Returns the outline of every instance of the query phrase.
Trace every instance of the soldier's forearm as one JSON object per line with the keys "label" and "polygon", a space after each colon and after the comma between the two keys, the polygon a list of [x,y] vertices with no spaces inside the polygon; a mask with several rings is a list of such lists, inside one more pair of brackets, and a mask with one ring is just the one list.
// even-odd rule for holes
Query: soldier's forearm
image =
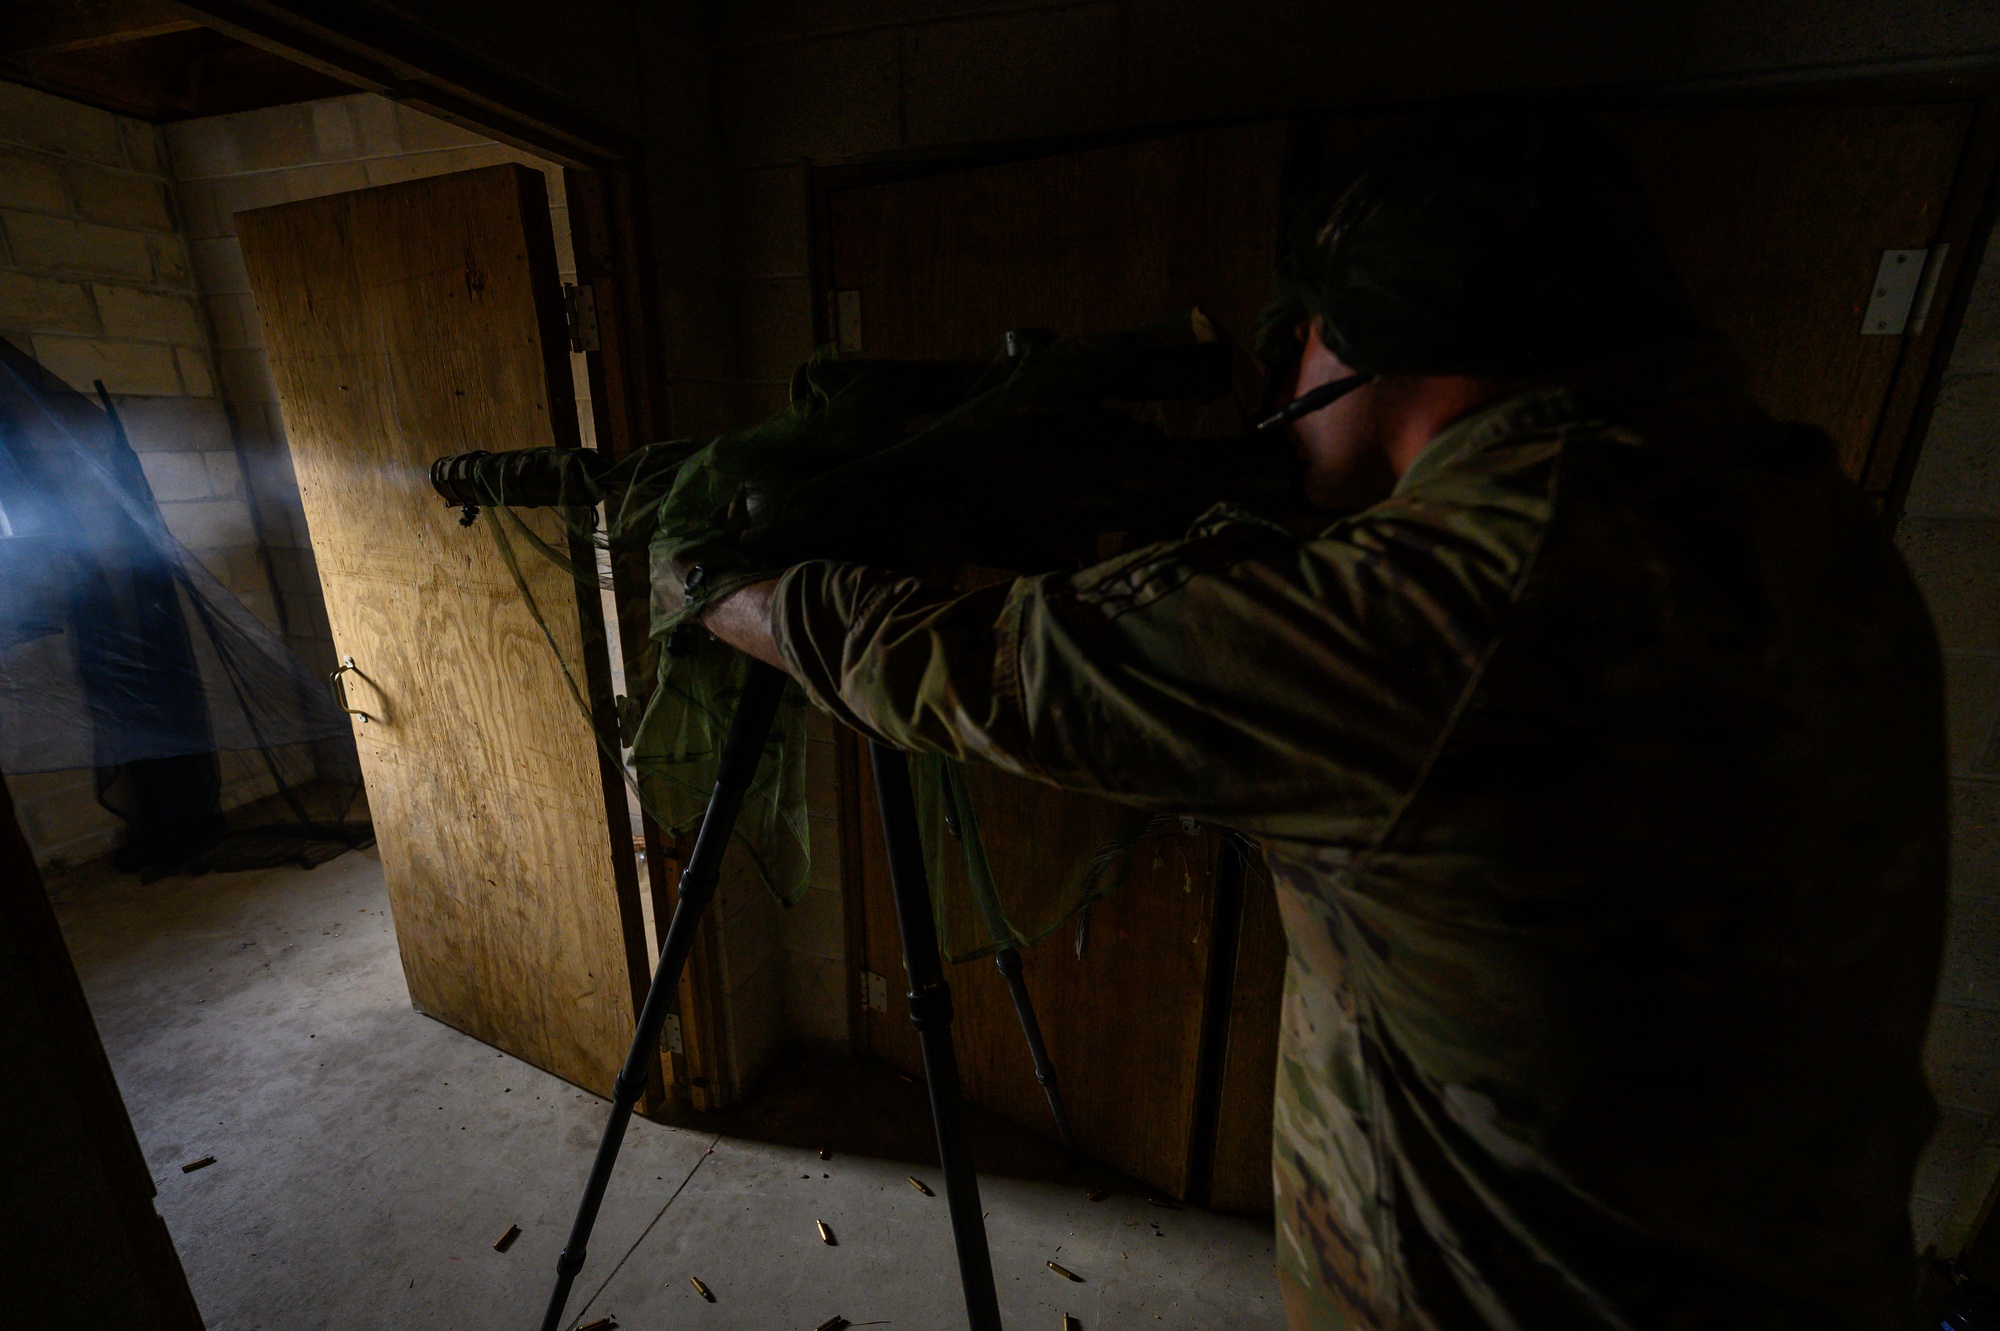
{"label": "soldier's forearm", "polygon": [[776,583],[775,579],[745,586],[711,606],[703,615],[702,622],[717,637],[759,660],[783,669],[788,668],[776,645],[771,629],[771,601]]}

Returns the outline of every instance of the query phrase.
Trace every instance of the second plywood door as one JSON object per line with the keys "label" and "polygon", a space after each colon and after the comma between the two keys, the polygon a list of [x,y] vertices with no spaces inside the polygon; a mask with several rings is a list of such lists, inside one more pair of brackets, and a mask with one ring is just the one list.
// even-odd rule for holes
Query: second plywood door
{"label": "second plywood door", "polygon": [[[485,529],[461,527],[428,487],[427,465],[443,453],[575,444],[577,431],[545,187],[537,172],[503,166],[246,212],[237,224],[266,338],[337,653],[354,658],[349,701],[372,716],[355,727],[405,972],[416,1008],[583,1087],[607,1094],[634,1028],[633,974],[646,968],[628,836],[616,837],[597,745],[550,649]],[[581,674],[596,607],[559,569],[527,553],[521,562],[557,647]]]}
{"label": "second plywood door", "polygon": [[[842,341],[873,357],[950,357],[980,350],[1010,328],[1044,326],[1071,334],[1117,329],[1199,307],[1227,333],[1248,342],[1266,292],[1280,228],[1279,206],[1288,137],[1284,126],[1266,123],[837,192],[831,205],[833,272]],[[1215,960],[1217,835],[1172,831],[1139,847],[1128,882],[1091,910],[1080,948],[1073,924],[1024,953],[1025,974],[1080,1144],[1090,1154],[1176,1196],[1195,1186],[1203,1055],[1205,1002]],[[958,1050],[968,1097],[1029,1127],[1049,1131],[1049,1112],[1006,989],[990,961],[951,968]],[[995,874],[1067,873],[1103,840],[1095,801],[983,770],[970,774]],[[900,984],[902,968],[875,813],[864,781],[858,881],[847,884],[861,911],[867,968]],[[893,1003],[864,1017],[869,1049],[913,1074],[921,1065],[907,1016]],[[1265,1126],[1247,1125],[1253,1172],[1267,1155],[1270,1063],[1243,1069],[1264,1095]]]}

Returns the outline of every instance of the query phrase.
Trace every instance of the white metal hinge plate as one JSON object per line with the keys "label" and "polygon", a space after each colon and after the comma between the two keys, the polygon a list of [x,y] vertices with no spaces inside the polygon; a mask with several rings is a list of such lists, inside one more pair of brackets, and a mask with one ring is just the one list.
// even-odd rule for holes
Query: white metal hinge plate
{"label": "white metal hinge plate", "polygon": [[570,343],[572,352],[595,352],[601,349],[600,334],[594,288],[590,286],[565,283],[563,288]]}
{"label": "white metal hinge plate", "polygon": [[882,975],[867,971],[862,971],[860,977],[864,1003],[869,1009],[879,1013],[886,1013],[888,991],[886,978]]}
{"label": "white metal hinge plate", "polygon": [[669,1052],[675,1054],[683,1054],[684,1050],[681,1022],[678,1014],[670,1014],[666,1019],[663,1036],[664,1045]]}
{"label": "white metal hinge plate", "polygon": [[833,293],[835,341],[839,350],[845,353],[859,353],[862,349],[861,294],[860,290],[841,290]]}
{"label": "white metal hinge plate", "polygon": [[1947,247],[1940,245],[1929,249],[1883,250],[1863,319],[1861,333],[1866,336],[1901,336],[1904,332],[1922,332]]}

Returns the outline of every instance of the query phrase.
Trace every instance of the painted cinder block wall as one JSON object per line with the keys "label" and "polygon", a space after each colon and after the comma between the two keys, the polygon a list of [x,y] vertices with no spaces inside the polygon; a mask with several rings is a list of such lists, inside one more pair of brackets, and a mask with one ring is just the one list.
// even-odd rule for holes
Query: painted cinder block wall
{"label": "painted cinder block wall", "polygon": [[[0,85],[0,334],[86,395],[100,379],[112,395],[170,531],[229,589],[270,625],[277,623],[229,423],[217,396],[213,357],[173,204],[163,143],[157,127],[16,85]],[[25,832],[41,865],[76,863],[104,854],[118,842],[122,825],[96,803],[90,771],[9,776],[8,781]],[[226,803],[234,805],[268,792],[268,776],[238,754],[224,768]]]}

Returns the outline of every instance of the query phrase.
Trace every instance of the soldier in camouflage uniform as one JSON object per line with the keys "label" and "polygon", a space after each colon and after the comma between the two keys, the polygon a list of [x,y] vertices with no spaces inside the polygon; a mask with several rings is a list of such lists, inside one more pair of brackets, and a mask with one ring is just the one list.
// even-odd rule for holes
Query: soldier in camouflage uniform
{"label": "soldier in camouflage uniform", "polygon": [[1744,394],[1730,357],[1692,323],[1615,156],[1587,130],[1518,122],[1435,126],[1385,142],[1288,266],[1285,288],[1304,331],[1300,391],[1354,372],[1374,379],[1299,427],[1321,497],[1385,466],[1394,491],[1307,540],[1239,513],[1216,512],[1184,541],[1139,550],[1102,565],[953,596],[869,567],[811,562],[710,609],[711,628],[794,673],[817,703],[866,734],[1136,804],[1209,818],[1259,838],[1273,867],[1289,941],[1276,1112],[1275,1171],[1281,1284],[1294,1328],[1896,1327],[1910,1316],[1914,1268],[1906,1197],[1933,1112],[1918,1060],[1940,952],[1946,849],[1941,667],[1927,613],[1879,523],[1814,429],[1775,423]]}

